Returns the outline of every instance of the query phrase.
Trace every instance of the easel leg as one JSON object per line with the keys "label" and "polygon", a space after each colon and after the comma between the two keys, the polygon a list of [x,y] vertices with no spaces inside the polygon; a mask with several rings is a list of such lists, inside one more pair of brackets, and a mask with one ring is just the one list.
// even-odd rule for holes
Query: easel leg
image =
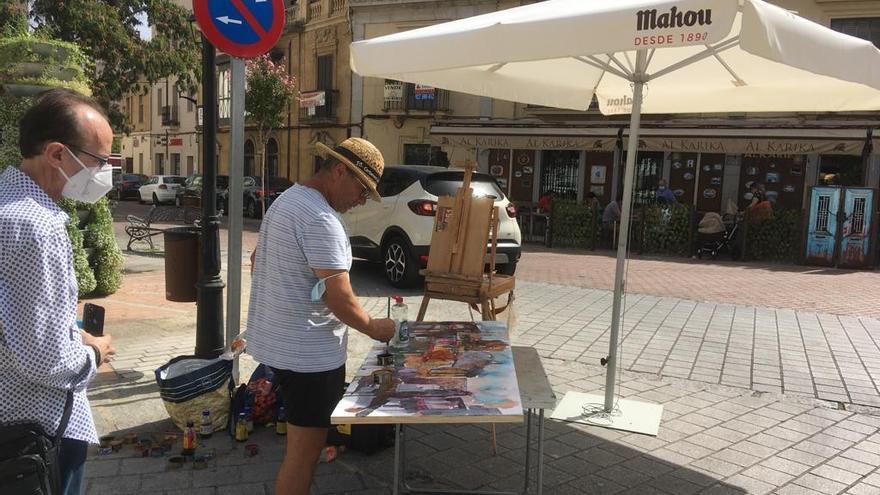
{"label": "easel leg", "polygon": [[482,321],[491,321],[495,319],[493,315],[488,301],[483,301],[480,306],[481,308]]}
{"label": "easel leg", "polygon": [[425,295],[422,300],[416,321],[424,321],[424,317],[427,310],[428,304],[430,300],[429,296]]}

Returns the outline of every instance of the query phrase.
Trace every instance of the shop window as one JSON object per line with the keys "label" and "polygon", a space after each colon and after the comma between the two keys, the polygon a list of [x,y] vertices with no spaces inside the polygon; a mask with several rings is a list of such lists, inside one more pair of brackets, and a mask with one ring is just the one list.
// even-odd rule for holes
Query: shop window
{"label": "shop window", "polygon": [[[635,166],[635,173],[633,189],[633,204],[654,204],[657,200],[657,189],[662,172],[662,168],[664,157],[664,152],[638,152]],[[619,180],[618,194],[622,196],[623,188],[623,180]],[[626,158],[626,153],[624,153],[620,164],[621,168],[625,168]]]}
{"label": "shop window", "polygon": [[404,144],[404,164],[411,165],[427,165],[447,167],[449,166],[448,156],[440,147],[427,144]]}
{"label": "shop window", "polygon": [[831,28],[842,33],[870,41],[880,48],[880,17],[868,17],[864,18],[855,18],[831,19]]}
{"label": "shop window", "polygon": [[863,184],[863,165],[861,157],[849,155],[821,155],[820,160],[819,173],[817,183],[818,185],[859,186]]}
{"label": "shop window", "polygon": [[556,198],[573,199],[577,198],[578,189],[579,151],[572,151],[551,150],[543,152],[541,170],[540,194],[551,190]]}
{"label": "shop window", "polygon": [[804,172],[806,161],[804,155],[748,155],[743,155],[741,170],[738,207],[743,210],[750,205],[752,196],[750,190],[753,184],[763,190],[765,198],[774,204],[774,210],[800,210],[803,204]]}

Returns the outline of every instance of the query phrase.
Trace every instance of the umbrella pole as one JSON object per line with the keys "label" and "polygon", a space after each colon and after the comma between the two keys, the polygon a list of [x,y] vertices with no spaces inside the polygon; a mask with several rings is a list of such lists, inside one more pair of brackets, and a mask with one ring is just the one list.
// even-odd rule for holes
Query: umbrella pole
{"label": "umbrella pole", "polygon": [[625,289],[626,281],[625,263],[627,254],[631,218],[635,160],[638,150],[638,146],[641,116],[641,109],[646,69],[646,50],[642,49],[637,52],[636,59],[636,69],[633,75],[633,98],[626,160],[624,174],[624,187],[622,201],[620,226],[616,259],[611,327],[607,364],[604,409],[605,413],[611,413],[614,408],[614,389],[617,371],[618,351],[618,344],[620,329],[622,296]]}
{"label": "umbrella pole", "polygon": [[617,252],[610,338],[607,364],[604,403],[600,406],[601,396],[597,394],[585,394],[571,391],[567,393],[552,414],[552,418],[656,436],[659,430],[663,406],[629,399],[615,399],[615,380],[617,375],[618,351],[623,292],[625,288],[625,269],[633,192],[635,162],[638,149],[641,109],[644,87],[646,81],[647,55],[645,50],[638,50],[636,56],[635,69],[631,77],[633,84],[633,97],[629,138],[624,175],[624,187],[622,201],[620,229]]}

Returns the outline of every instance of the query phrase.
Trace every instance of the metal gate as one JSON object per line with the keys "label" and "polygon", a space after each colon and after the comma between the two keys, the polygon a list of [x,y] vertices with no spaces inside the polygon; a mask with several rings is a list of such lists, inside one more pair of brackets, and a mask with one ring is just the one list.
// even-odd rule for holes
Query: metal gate
{"label": "metal gate", "polygon": [[577,199],[578,193],[578,184],[580,152],[574,151],[545,151],[542,157],[540,192],[552,191],[557,198],[572,199]]}

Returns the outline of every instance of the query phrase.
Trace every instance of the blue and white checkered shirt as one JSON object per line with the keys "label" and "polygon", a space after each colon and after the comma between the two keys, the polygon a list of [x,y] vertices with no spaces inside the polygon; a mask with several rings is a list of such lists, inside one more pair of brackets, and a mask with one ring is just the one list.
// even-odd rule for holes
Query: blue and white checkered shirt
{"label": "blue and white checkered shirt", "polygon": [[72,250],[66,230],[68,215],[55,204],[37,184],[15,167],[8,167],[0,177],[0,422],[38,421],[50,435],[58,430],[68,390],[75,389],[73,410],[64,437],[97,444],[97,434],[86,394],[86,387],[96,373],[95,357],[91,348],[83,344],[76,323],[77,299],[77,284],[72,262]]}

